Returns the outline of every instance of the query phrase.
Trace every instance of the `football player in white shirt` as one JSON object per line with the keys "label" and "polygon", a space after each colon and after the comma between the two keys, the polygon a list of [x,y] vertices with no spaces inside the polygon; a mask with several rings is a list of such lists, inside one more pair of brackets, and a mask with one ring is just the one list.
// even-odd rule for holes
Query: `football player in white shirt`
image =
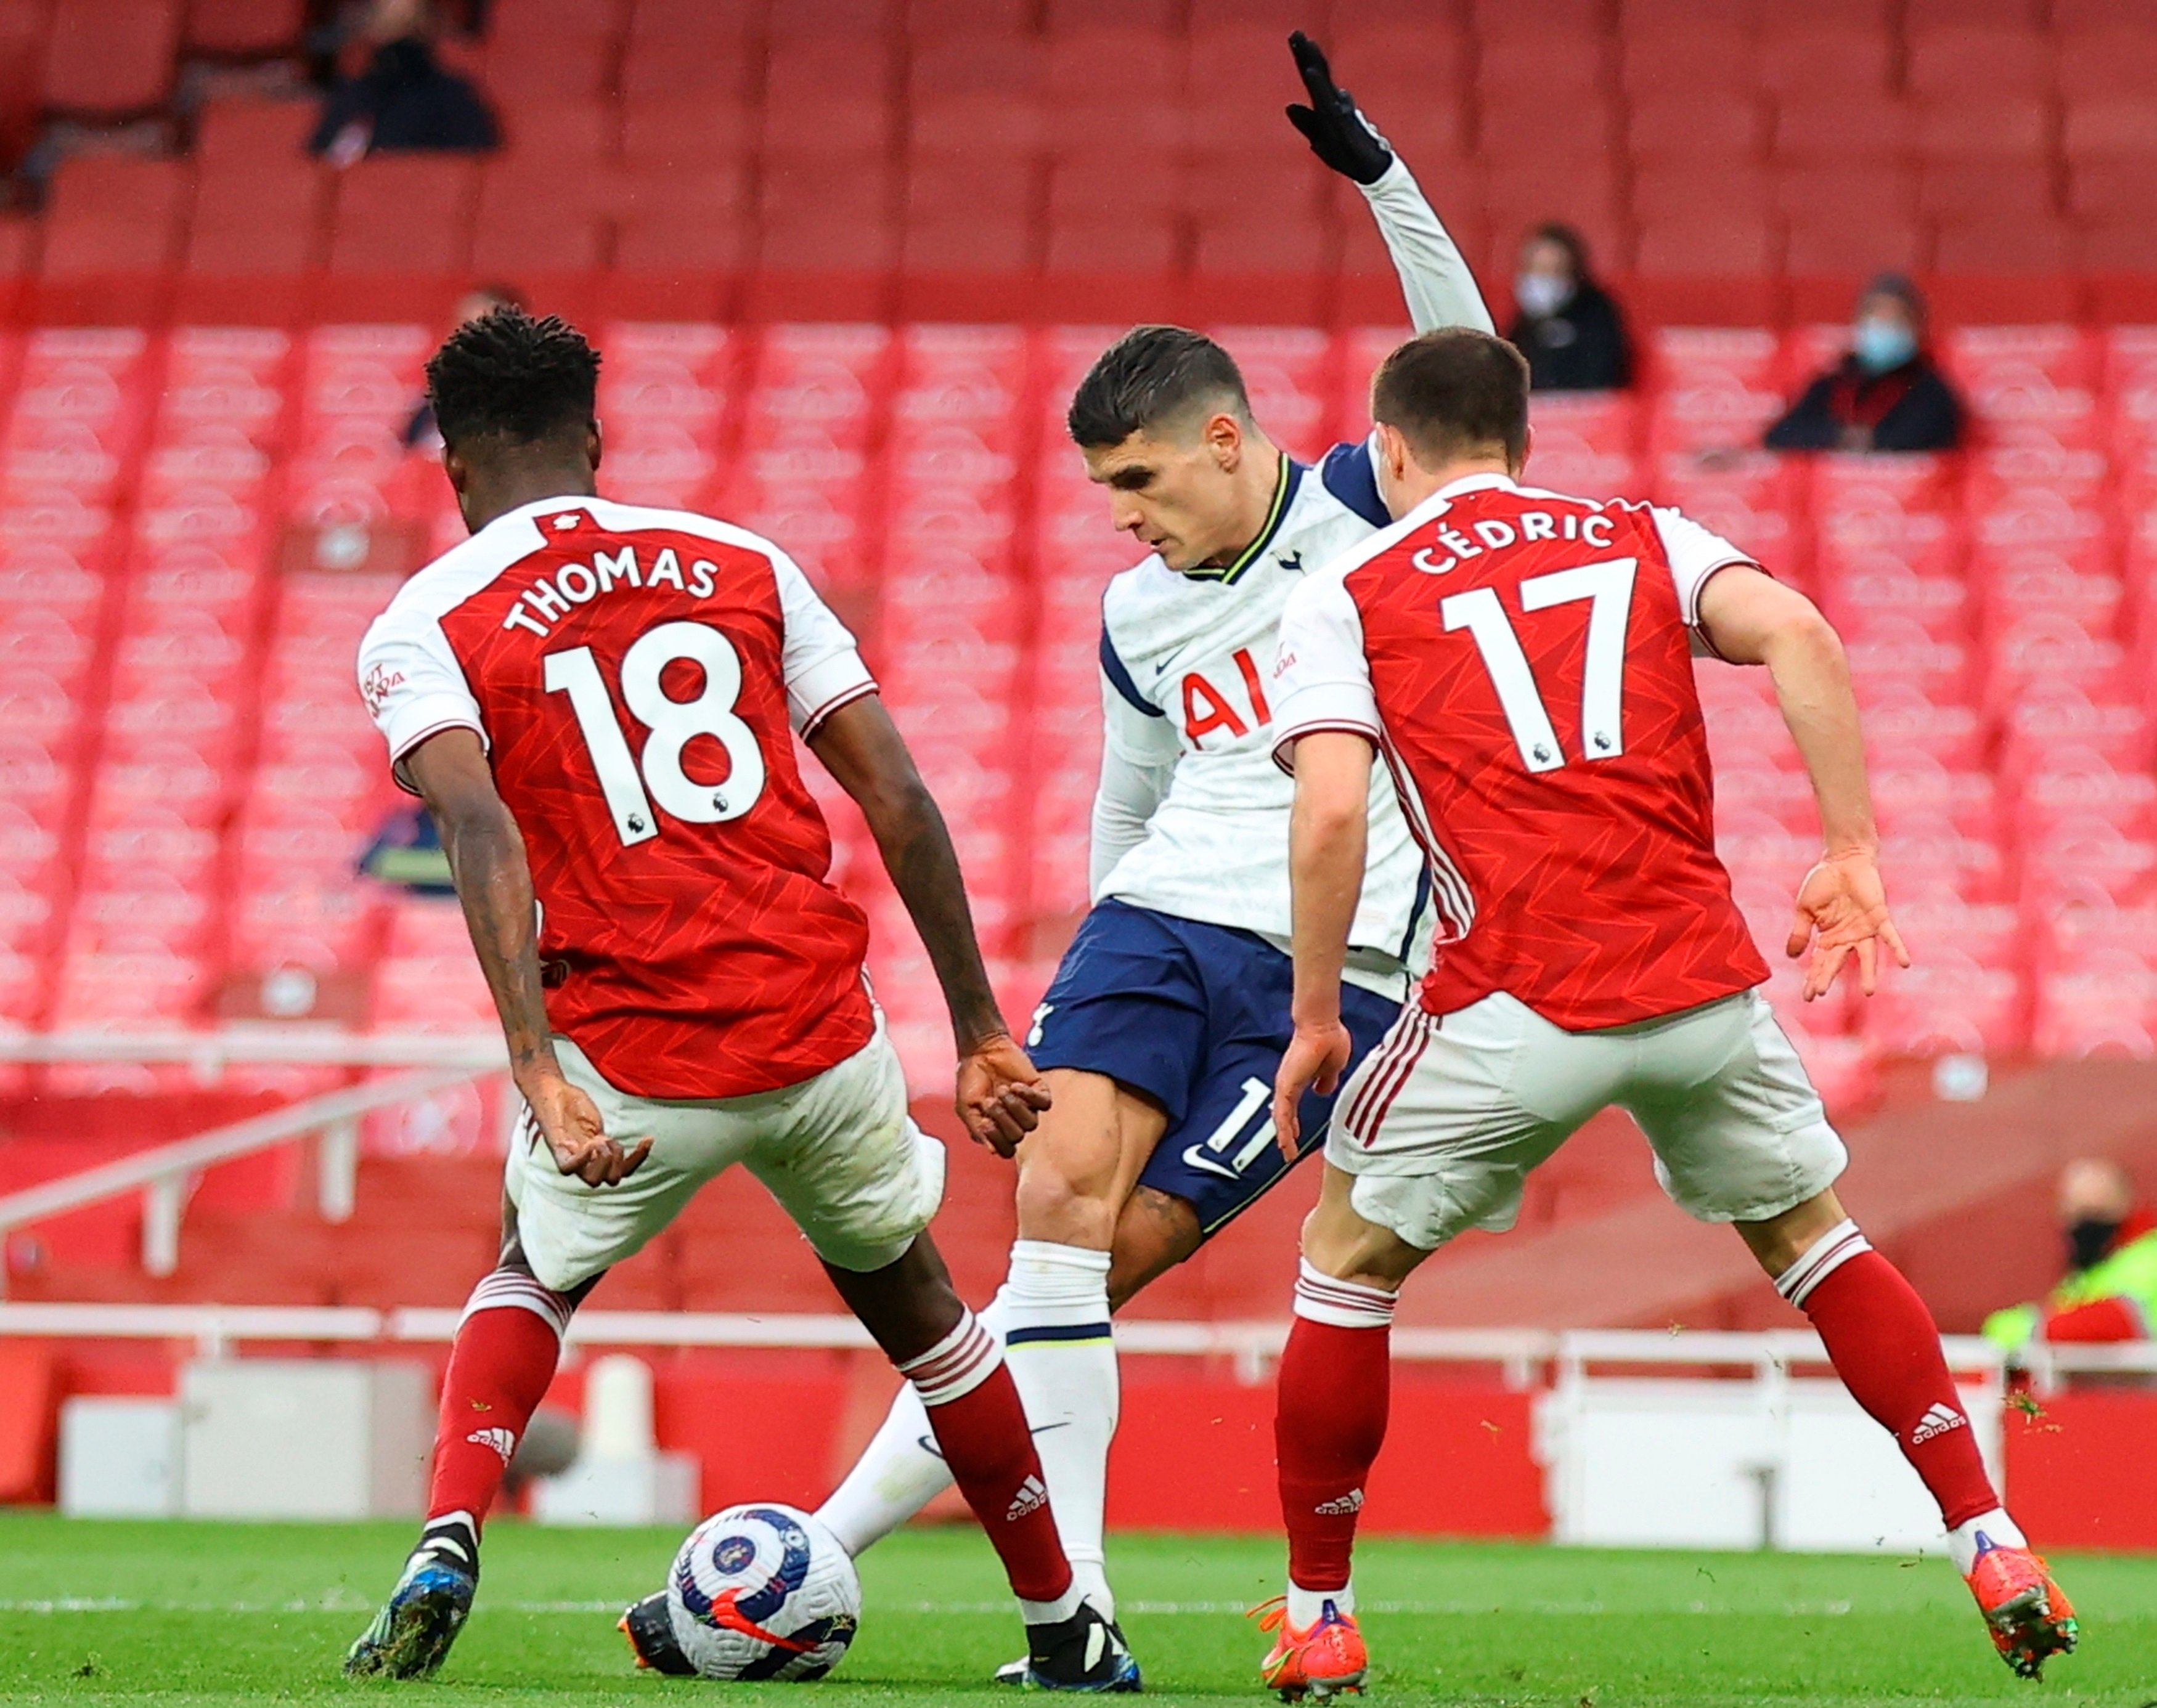
{"label": "football player in white shirt", "polygon": [[[1068,1557],[1102,1613],[1114,1618],[1102,1549],[1106,1458],[1119,1409],[1109,1311],[1199,1247],[1285,1174],[1268,1105],[1272,1073],[1292,1029],[1287,829],[1293,787],[1271,763],[1270,712],[1264,684],[1283,605],[1304,574],[1387,523],[1367,443],[1341,445],[1314,466],[1300,464],[1273,445],[1253,419],[1242,377],[1225,349],[1195,332],[1145,326],[1105,352],[1076,392],[1068,421],[1091,478],[1108,489],[1112,521],[1151,553],[1107,589],[1100,651],[1106,728],[1090,858],[1094,903],[1036,1015],[1027,1045],[1053,1088],[1053,1105],[1020,1153],[1019,1231],[1006,1285],[981,1317],[1002,1334],[1035,1432]],[[1492,325],[1469,268],[1404,165],[1336,85],[1315,44],[1290,38],[1312,104],[1289,111],[1323,162],[1360,183],[1390,250],[1416,327]],[[1392,799],[1373,793],[1369,870],[1342,1001],[1359,1052],[1373,1046],[1399,1010],[1423,932],[1427,876]],[[903,1390],[868,1450],[818,1515],[857,1554],[910,1516],[950,1482],[919,1408]],[[1302,1112],[1315,1146],[1331,1099],[1313,1096]]]}

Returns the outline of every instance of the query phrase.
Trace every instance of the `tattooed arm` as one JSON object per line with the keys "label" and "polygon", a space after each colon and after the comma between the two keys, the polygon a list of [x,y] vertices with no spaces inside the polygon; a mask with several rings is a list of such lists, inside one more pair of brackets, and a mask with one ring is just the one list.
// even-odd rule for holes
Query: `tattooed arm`
{"label": "tattooed arm", "polygon": [[949,1007],[960,1062],[958,1082],[958,1111],[976,1140],[1009,1156],[1049,1101],[1031,1062],[1010,1037],[983,965],[957,857],[945,822],[879,697],[870,693],[845,704],[820,723],[807,739],[811,750],[862,810],[893,882],[923,939]]}
{"label": "tattooed arm", "polygon": [[402,767],[435,819],[475,949],[500,1015],[516,1085],[530,1108],[560,1170],[595,1186],[616,1183],[635,1171],[651,1150],[649,1138],[630,1148],[605,1133],[597,1108],[562,1074],[544,1007],[538,951],[535,900],[524,841],[515,819],[497,790],[479,737],[469,728],[450,728],[425,741],[405,757]]}

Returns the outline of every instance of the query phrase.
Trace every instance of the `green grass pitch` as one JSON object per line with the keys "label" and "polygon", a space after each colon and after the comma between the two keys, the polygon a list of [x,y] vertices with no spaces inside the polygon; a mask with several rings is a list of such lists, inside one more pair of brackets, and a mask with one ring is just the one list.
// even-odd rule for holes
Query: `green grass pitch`
{"label": "green grass pitch", "polygon": [[[104,1523],[0,1513],[0,1700],[70,1705],[349,1700],[388,1692],[414,1708],[533,1704],[788,1701],[808,1708],[996,1700],[986,1675],[1016,1651],[1019,1631],[986,1543],[965,1529],[908,1531],[874,1551],[862,1564],[867,1604],[862,1633],[837,1677],[819,1685],[735,1687],[636,1677],[612,1621],[622,1603],[661,1582],[678,1536],[657,1531],[547,1531],[504,1521],[492,1530],[480,1605],[440,1681],[430,1687],[345,1685],[337,1663],[400,1565],[409,1527]],[[1614,1552],[1372,1540],[1358,1573],[1376,1666],[1372,1703],[1619,1708],[2022,1701],[2157,1708],[2157,1558],[2066,1557],[2057,1564],[2083,1616],[2084,1647],[2040,1687],[2015,1680],[1991,1654],[1964,1590],[1943,1560]],[[1161,1702],[1264,1701],[1254,1670],[1264,1644],[1239,1611],[1277,1587],[1279,1548],[1271,1541],[1123,1535],[1111,1546],[1129,1633]]]}

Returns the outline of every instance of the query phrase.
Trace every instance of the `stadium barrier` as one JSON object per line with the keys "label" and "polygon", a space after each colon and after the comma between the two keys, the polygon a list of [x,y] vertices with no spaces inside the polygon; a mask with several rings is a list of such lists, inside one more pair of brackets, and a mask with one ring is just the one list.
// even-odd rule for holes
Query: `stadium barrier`
{"label": "stadium barrier", "polygon": [[[152,1276],[170,1276],[178,1267],[181,1225],[192,1188],[206,1169],[311,1137],[317,1144],[317,1201],[323,1221],[337,1223],[350,1218],[355,1202],[361,1119],[500,1071],[500,1052],[425,1039],[413,1053],[439,1057],[439,1062],[329,1093],[0,1197],[0,1241],[18,1228],[140,1191],[143,1196],[142,1266]],[[34,1059],[85,1059],[80,1052],[99,1047],[128,1051],[104,1059],[203,1061],[214,1041],[175,1032],[162,1057],[146,1057],[142,1039],[96,1037],[79,1042],[64,1036],[0,1041],[0,1047],[50,1052]],[[347,1050],[327,1055],[328,1040],[269,1037],[258,1047],[266,1051],[313,1050],[312,1055],[275,1054],[268,1059],[351,1062]],[[375,1065],[381,1065],[387,1038],[352,1041],[374,1047]],[[222,1045],[226,1053],[256,1047],[228,1038]],[[0,1264],[0,1294],[5,1294],[5,1266]]]}
{"label": "stadium barrier", "polygon": [[[1393,1438],[1370,1486],[1373,1525],[1391,1532],[1691,1546],[1923,1549],[1933,1536],[1931,1515],[1890,1442],[1842,1396],[1811,1333],[1397,1330]],[[819,1500],[874,1425],[895,1381],[857,1323],[842,1315],[683,1314],[595,1310],[579,1314],[550,1404],[580,1409],[589,1352],[636,1349],[653,1364],[658,1445],[698,1458],[706,1509],[749,1498]],[[1110,1522],[1121,1528],[1266,1531],[1275,1525],[1269,1371],[1287,1334],[1283,1322],[1131,1320],[1118,1325],[1126,1394],[1111,1475]],[[2055,1545],[2157,1548],[2157,1471],[2145,1448],[2157,1430],[2157,1347],[2048,1348],[2027,1389],[2010,1386],[1996,1348],[1971,1337],[1948,1342],[1969,1414],[2025,1524]],[[131,1343],[161,1355],[157,1381],[127,1392],[170,1394],[182,1361],[257,1353],[349,1359],[442,1356],[458,1315],[452,1310],[8,1303],[0,1304],[0,1350]]]}

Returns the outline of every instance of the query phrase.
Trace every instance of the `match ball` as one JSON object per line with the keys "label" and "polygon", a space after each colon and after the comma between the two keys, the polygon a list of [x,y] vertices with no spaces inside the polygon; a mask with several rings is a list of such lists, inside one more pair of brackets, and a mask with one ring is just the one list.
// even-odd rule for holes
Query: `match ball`
{"label": "match ball", "polygon": [[730,1680],[805,1680],[823,1677],[839,1662],[855,1636],[861,1609],[861,1592],[853,1562],[834,1536],[810,1514],[785,1505],[761,1503],[732,1506],[703,1520],[682,1544],[670,1575],[667,1597],[672,1625],[685,1655],[703,1677]]}

